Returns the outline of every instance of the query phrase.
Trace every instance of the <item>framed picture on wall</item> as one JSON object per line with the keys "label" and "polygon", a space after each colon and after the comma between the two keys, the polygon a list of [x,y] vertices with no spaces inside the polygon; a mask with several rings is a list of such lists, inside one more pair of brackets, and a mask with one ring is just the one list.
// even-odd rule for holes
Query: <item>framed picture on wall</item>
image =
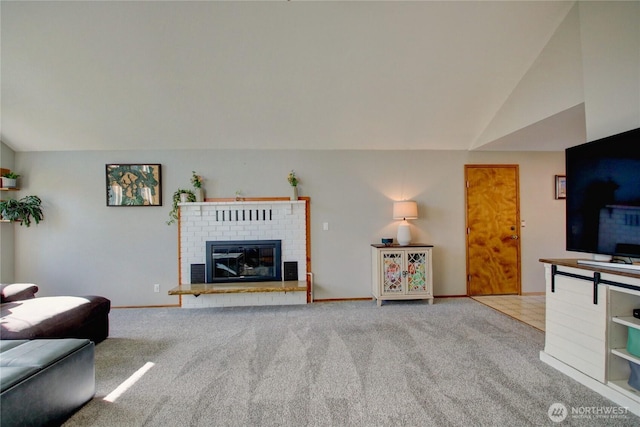
{"label": "framed picture on wall", "polygon": [[555,199],[566,199],[566,176],[564,175],[555,175]]}
{"label": "framed picture on wall", "polygon": [[107,206],[162,206],[161,175],[161,164],[106,164],[106,200]]}

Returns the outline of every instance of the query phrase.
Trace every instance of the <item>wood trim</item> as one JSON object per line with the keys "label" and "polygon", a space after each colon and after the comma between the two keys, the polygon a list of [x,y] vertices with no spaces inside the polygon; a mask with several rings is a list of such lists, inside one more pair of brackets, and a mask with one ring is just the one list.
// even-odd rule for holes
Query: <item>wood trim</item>
{"label": "wood trim", "polygon": [[[114,309],[125,309],[148,308],[181,308],[181,304],[174,304],[170,305],[143,305],[121,306],[114,306],[110,308]],[[359,298],[345,298],[325,299],[315,300],[314,302],[322,303],[323,302],[336,302],[359,301],[371,301],[374,299],[371,297],[363,297]],[[469,298],[465,295],[445,295],[443,296],[434,296],[434,298]]]}
{"label": "wood trim", "polygon": [[[306,269],[307,273],[312,272],[311,267],[311,245],[310,222],[310,197],[306,196],[302,196],[297,199],[305,202],[306,242],[306,251],[307,255],[306,262]],[[230,198],[205,198],[203,202],[251,202],[290,201],[290,197],[245,197],[237,198],[234,197]],[[181,266],[182,265],[181,258],[180,211],[179,210],[177,223],[178,225],[178,278],[177,283],[181,285],[180,278],[182,277]],[[307,303],[311,303],[311,280],[308,274],[306,279],[307,287]],[[179,295],[179,307],[182,307],[182,295]]]}
{"label": "wood trim", "polygon": [[[335,302],[358,301],[375,301],[375,298],[371,297],[359,297],[355,298],[340,298],[318,299],[314,300],[314,302]],[[442,299],[443,298],[470,298],[466,295],[442,295],[440,296],[434,296],[434,298]],[[425,300],[421,300],[417,299],[412,301],[427,301]],[[396,301],[409,301],[411,300],[393,300]],[[387,301],[393,301],[391,300],[384,300]]]}
{"label": "wood trim", "polygon": [[312,303],[312,296],[311,277],[308,273],[312,273],[311,264],[311,245],[310,222],[310,197],[304,197],[299,199],[305,200],[306,226],[306,267],[307,275],[306,279],[307,285],[307,304]]}
{"label": "wood trim", "polygon": [[179,305],[173,304],[171,305],[142,305],[122,306],[116,306],[110,307],[113,309],[125,309],[146,308],[178,308],[182,307]]}
{"label": "wood trim", "polygon": [[[181,268],[182,264],[181,259],[182,258],[181,251],[181,229],[180,225],[181,217],[181,211],[182,210],[178,209],[178,218],[177,222],[178,232],[177,236],[178,268],[178,279],[176,283],[181,284],[182,272]],[[178,295],[178,306],[182,308],[182,295]]]}
{"label": "wood trim", "polygon": [[515,226],[517,230],[518,240],[518,249],[517,260],[518,276],[517,280],[518,294],[521,295],[522,293],[522,231],[520,190],[520,175],[519,164],[514,165],[516,174],[516,222]]}
{"label": "wood trim", "polygon": [[[257,201],[261,202],[278,201],[290,201],[290,197],[241,197],[239,198],[205,198],[203,202],[252,202]],[[299,200],[309,199],[309,197],[299,197]]]}

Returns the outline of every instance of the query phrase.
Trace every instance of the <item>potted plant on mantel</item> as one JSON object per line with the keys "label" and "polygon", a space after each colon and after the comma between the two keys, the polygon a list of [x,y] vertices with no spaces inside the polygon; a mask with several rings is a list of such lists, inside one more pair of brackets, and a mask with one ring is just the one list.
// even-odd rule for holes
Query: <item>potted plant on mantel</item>
{"label": "potted plant on mantel", "polygon": [[13,172],[8,172],[2,175],[2,188],[16,188],[17,186],[17,179],[21,176]]}
{"label": "potted plant on mantel", "polygon": [[298,190],[297,186],[299,182],[299,178],[296,175],[295,171],[293,170],[292,169],[288,175],[287,179],[292,188],[292,193],[290,197],[290,200],[295,201],[299,200],[298,199]]}
{"label": "potted plant on mantel", "polygon": [[4,200],[0,201],[0,216],[3,220],[14,221],[18,222],[22,225],[29,227],[32,221],[37,224],[43,219],[43,215],[41,203],[42,203],[40,198],[36,196],[27,196],[19,200],[13,199]]}
{"label": "potted plant on mantel", "polygon": [[194,193],[196,196],[196,201],[199,202],[203,202],[204,200],[204,189],[202,188],[203,180],[202,176],[195,173],[197,172],[193,171],[192,172],[191,182],[194,188]]}
{"label": "potted plant on mantel", "polygon": [[172,201],[172,209],[169,214],[170,219],[167,221],[167,225],[171,225],[178,220],[179,203],[190,202],[196,202],[196,197],[195,193],[191,190],[187,189],[179,189],[173,194]]}

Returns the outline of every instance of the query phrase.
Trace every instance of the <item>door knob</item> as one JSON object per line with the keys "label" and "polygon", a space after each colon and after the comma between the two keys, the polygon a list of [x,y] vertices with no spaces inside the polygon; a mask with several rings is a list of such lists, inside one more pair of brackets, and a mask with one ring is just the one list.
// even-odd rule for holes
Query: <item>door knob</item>
{"label": "door knob", "polygon": [[511,239],[516,240],[518,239],[518,235],[513,235],[512,234]]}

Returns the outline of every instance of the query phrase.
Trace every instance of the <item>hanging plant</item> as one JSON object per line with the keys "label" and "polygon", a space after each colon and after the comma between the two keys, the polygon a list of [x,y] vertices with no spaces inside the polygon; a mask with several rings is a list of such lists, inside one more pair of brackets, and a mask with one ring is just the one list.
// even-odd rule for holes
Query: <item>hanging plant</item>
{"label": "hanging plant", "polygon": [[36,196],[27,196],[19,200],[11,199],[0,201],[0,216],[6,220],[19,222],[19,223],[29,228],[33,220],[37,225],[43,218],[43,214],[41,204],[41,199]]}
{"label": "hanging plant", "polygon": [[187,202],[195,202],[196,198],[195,194],[192,190],[188,189],[179,189],[173,194],[172,201],[172,209],[169,214],[170,219],[167,221],[167,225],[171,225],[178,220],[179,204],[182,202],[181,197],[182,194],[186,194]]}

